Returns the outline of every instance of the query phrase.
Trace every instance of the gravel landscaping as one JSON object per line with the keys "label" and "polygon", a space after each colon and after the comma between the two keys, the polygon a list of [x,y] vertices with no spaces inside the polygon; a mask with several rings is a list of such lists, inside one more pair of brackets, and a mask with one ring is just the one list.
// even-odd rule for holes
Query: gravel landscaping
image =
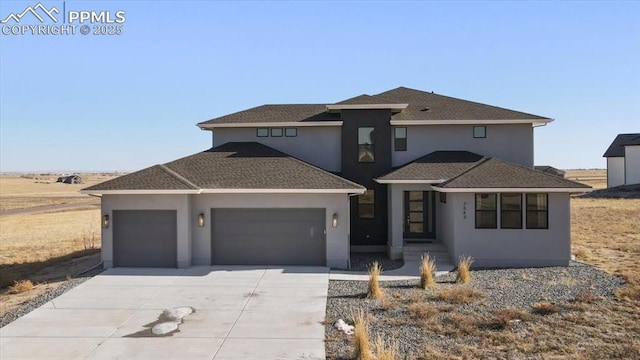
{"label": "gravel landscaping", "polygon": [[382,266],[383,270],[390,270],[397,269],[403,266],[404,262],[401,260],[392,260],[384,253],[352,253],[350,258],[351,262],[351,268],[347,271],[367,271],[369,267],[373,261],[377,261]]}
{"label": "gravel landscaping", "polygon": [[82,274],[75,278],[66,281],[56,288],[41,295],[23,304],[23,305],[16,309],[7,313],[0,317],[0,328],[5,326],[39,307],[61,295],[84,282],[103,271],[104,270],[101,265]]}
{"label": "gravel landscaping", "polygon": [[[353,336],[348,336],[334,329],[333,323],[340,318],[352,325],[351,315],[354,310],[361,309],[368,313],[370,338],[396,339],[400,359],[414,359],[427,358],[426,353],[435,358],[447,358],[451,355],[463,356],[468,349],[485,347],[498,349],[498,354],[490,354],[489,358],[540,358],[536,352],[528,353],[525,347],[514,352],[513,346],[507,343],[527,336],[535,338],[536,331],[533,327],[563,314],[547,314],[545,309],[534,309],[534,304],[542,302],[550,303],[550,312],[570,312],[580,308],[578,302],[613,303],[613,292],[622,286],[621,280],[592,266],[573,261],[569,267],[547,268],[472,270],[472,282],[467,285],[455,284],[456,272],[437,277],[437,286],[433,289],[423,290],[418,287],[419,281],[384,281],[380,283],[387,295],[384,300],[366,299],[367,281],[330,281],[328,293],[326,324],[326,350],[328,359],[353,359]],[[456,291],[462,290],[471,295],[467,303],[443,296],[438,298],[446,290]],[[496,314],[502,309],[510,309],[519,314],[508,318],[504,323],[500,324]],[[497,331],[501,326],[510,327],[506,334]],[[490,334],[491,338],[487,341],[482,334]],[[433,349],[433,353],[425,352],[426,347]],[[504,338],[505,344],[494,344]],[[589,347],[589,341],[579,346]]]}

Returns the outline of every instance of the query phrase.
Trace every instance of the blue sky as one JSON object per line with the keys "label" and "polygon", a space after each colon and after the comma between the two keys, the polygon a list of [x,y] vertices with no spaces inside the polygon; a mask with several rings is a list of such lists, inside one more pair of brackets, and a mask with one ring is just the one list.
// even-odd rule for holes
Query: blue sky
{"label": "blue sky", "polygon": [[[617,133],[640,132],[640,1],[528,2],[273,2],[131,1],[91,2],[65,1],[66,10],[126,11],[123,35],[0,35],[0,171],[96,170],[135,170],[204,150],[210,146],[210,133],[199,130],[194,123],[266,103],[329,103],[365,93],[373,94],[400,86],[410,87],[555,118],[554,122],[535,131],[535,162],[565,168],[605,168],[604,152]],[[0,1],[1,19],[38,1]],[[62,6],[62,1],[41,1],[46,7]]]}

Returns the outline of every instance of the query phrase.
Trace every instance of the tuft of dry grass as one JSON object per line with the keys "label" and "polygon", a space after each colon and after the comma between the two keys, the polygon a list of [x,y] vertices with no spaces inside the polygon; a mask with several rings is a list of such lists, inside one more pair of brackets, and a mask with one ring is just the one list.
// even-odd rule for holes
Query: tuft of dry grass
{"label": "tuft of dry grass", "polygon": [[485,296],[482,292],[465,287],[455,287],[448,289],[442,290],[432,296],[433,299],[450,303],[455,304],[462,304],[471,303]]}
{"label": "tuft of dry grass", "polygon": [[379,277],[382,271],[382,267],[378,263],[377,261],[374,261],[368,271],[369,277],[368,290],[367,294],[367,298],[380,299],[384,297],[385,295],[381,288],[379,284]]}
{"label": "tuft of dry grass", "polygon": [[422,320],[428,319],[433,317],[439,313],[438,309],[426,303],[422,302],[423,303],[412,303],[407,306],[407,312],[414,318]]}
{"label": "tuft of dry grass", "polygon": [[537,303],[533,304],[532,309],[533,307],[533,312],[540,315],[549,315],[554,314],[560,312],[560,307],[547,301],[542,301]]}
{"label": "tuft of dry grass", "polygon": [[356,360],[374,360],[370,349],[370,343],[368,331],[368,321],[365,313],[362,309],[358,309],[352,314],[354,325],[354,334],[355,356]]}
{"label": "tuft of dry grass", "polygon": [[458,265],[458,271],[457,275],[456,282],[462,284],[466,284],[470,282],[472,278],[470,272],[470,267],[473,262],[473,258],[469,256],[464,256],[464,255],[459,258]]}
{"label": "tuft of dry grass", "polygon": [[491,319],[489,324],[492,328],[502,330],[511,327],[515,323],[519,321],[526,321],[531,319],[530,314],[524,310],[519,308],[515,308],[511,307],[511,308],[500,309],[493,312],[493,318]]}
{"label": "tuft of dry grass", "polygon": [[424,289],[436,287],[436,283],[434,279],[434,273],[436,269],[435,259],[431,257],[428,253],[422,255],[420,269],[420,286]]}
{"label": "tuft of dry grass", "polygon": [[378,336],[375,341],[374,345],[376,360],[395,360],[398,356],[398,346],[396,340],[392,338],[387,345],[381,336]]}
{"label": "tuft of dry grass", "polygon": [[13,286],[9,286],[9,291],[7,291],[11,294],[18,294],[27,292],[33,289],[34,287],[33,283],[29,280],[22,280],[18,281],[15,281]]}

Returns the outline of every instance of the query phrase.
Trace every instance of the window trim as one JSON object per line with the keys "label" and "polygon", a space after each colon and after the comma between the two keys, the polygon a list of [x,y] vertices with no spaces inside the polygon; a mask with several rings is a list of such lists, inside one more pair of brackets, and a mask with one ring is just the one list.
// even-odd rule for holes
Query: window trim
{"label": "window trim", "polygon": [[[357,162],[360,163],[369,163],[367,164],[375,163],[375,139],[374,141],[375,133],[375,127],[373,126],[361,126],[357,128],[357,141],[358,145],[357,158]],[[361,144],[360,141],[360,129],[372,129],[371,134],[374,134],[373,135],[370,140],[371,140],[371,144]],[[371,150],[372,160],[370,161],[362,161],[360,158],[360,154],[361,150],[359,150],[363,147],[369,147]]]}
{"label": "window trim", "polygon": [[[522,193],[500,193],[500,229],[523,229],[523,223],[522,214],[523,216],[522,207],[523,202],[522,197]],[[503,199],[504,195],[515,195],[513,194],[519,195],[520,203],[519,210],[505,210],[503,204]],[[519,227],[505,226],[504,223],[504,213],[519,213],[520,225]]]}
{"label": "window trim", "polygon": [[[394,151],[407,151],[408,144],[407,143],[408,134],[407,127],[394,127]],[[403,138],[398,137],[398,130],[401,130],[399,129],[404,129],[405,133]],[[403,148],[399,148],[398,145],[398,139],[404,139],[404,144]]]}
{"label": "window trim", "polygon": [[[257,128],[256,131],[256,137],[269,137],[269,134],[270,132],[268,128]],[[260,135],[260,131],[262,130],[266,130],[266,135]]]}
{"label": "window trim", "polygon": [[[297,137],[297,128],[285,128],[284,133],[285,137]],[[288,132],[291,130],[293,130],[293,135],[289,135]]]}
{"label": "window trim", "polygon": [[[356,198],[357,204],[358,219],[374,219],[376,218],[375,213],[375,189],[368,189],[361,195],[360,195]],[[362,216],[361,205],[371,206],[372,214],[372,216],[368,216],[364,217]],[[362,196],[363,196],[368,193],[371,193],[371,202],[361,203]]]}
{"label": "window trim", "polygon": [[[549,230],[549,193],[527,193],[525,198],[526,214],[525,223],[526,221],[526,229],[539,230]],[[546,208],[545,210],[529,210],[528,203],[528,199],[529,195],[544,195]],[[529,217],[528,215],[530,212],[534,213],[538,213],[545,212],[545,221],[546,227],[529,227]]]}
{"label": "window trim", "polygon": [[[284,136],[284,132],[283,128],[271,128],[270,131],[270,136],[273,137],[282,137]],[[280,130],[280,135],[274,135],[274,130]]]}
{"label": "window trim", "polygon": [[[473,138],[486,138],[487,131],[486,126],[473,126]],[[480,129],[481,127],[483,130],[483,136],[476,136],[476,129]]]}
{"label": "window trim", "polygon": [[[474,197],[475,205],[474,212],[475,218],[474,220],[476,229],[497,229],[498,221],[498,208],[497,193],[476,193]],[[478,196],[483,194],[494,195],[494,202],[495,210],[478,210]],[[495,226],[488,227],[483,225],[482,227],[478,225],[478,213],[491,212],[495,214]]]}

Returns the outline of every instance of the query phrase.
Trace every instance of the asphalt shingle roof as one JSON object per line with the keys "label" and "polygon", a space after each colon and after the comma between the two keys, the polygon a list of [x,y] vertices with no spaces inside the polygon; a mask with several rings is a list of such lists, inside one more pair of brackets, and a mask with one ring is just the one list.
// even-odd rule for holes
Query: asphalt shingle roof
{"label": "asphalt shingle roof", "polygon": [[255,142],[231,142],[220,146],[180,159],[162,165],[158,165],[90,187],[83,190],[125,190],[148,189],[154,190],[209,189],[321,189],[362,190],[364,187],[269,147]]}
{"label": "asphalt shingle roof", "polygon": [[426,180],[445,180],[436,186],[440,188],[577,188],[590,188],[586,185],[568,180],[561,177],[530,168],[510,163],[494,158],[488,158],[468,151],[436,151],[420,158],[378,179],[382,182],[392,180],[407,180],[411,181]]}
{"label": "asphalt shingle roof", "polygon": [[480,155],[466,151],[436,151],[420,158],[390,173],[379,178],[379,180],[435,180],[450,179],[471,168],[484,158]]}
{"label": "asphalt shingle roof", "polygon": [[633,134],[619,134],[614,140],[602,157],[625,157],[625,145],[640,145],[640,133],[635,133]]}
{"label": "asphalt shingle roof", "polygon": [[[410,104],[402,111],[392,115],[391,120],[551,120],[545,117],[469,101],[404,87],[400,87],[375,95],[361,95],[332,104],[335,105],[360,105],[383,104]],[[340,114],[327,112],[327,104],[284,104],[280,105],[264,105],[205,121],[197,125],[218,124],[277,122],[332,121],[340,121]]]}
{"label": "asphalt shingle roof", "polygon": [[199,123],[198,125],[214,124],[226,123],[224,124],[241,123],[281,122],[327,121],[340,121],[340,114],[336,113],[328,113],[325,104],[290,104],[288,105],[264,105],[227,115]]}
{"label": "asphalt shingle roof", "polygon": [[397,113],[392,116],[392,120],[550,120],[549,118],[479,103],[403,87],[398,88],[375,95],[375,96],[384,98],[401,103],[409,103],[408,107],[401,112]]}
{"label": "asphalt shingle roof", "polygon": [[461,174],[437,186],[443,188],[573,188],[578,189],[582,188],[586,189],[590,188],[589,186],[530,168],[514,164],[494,158],[485,158],[475,166]]}

